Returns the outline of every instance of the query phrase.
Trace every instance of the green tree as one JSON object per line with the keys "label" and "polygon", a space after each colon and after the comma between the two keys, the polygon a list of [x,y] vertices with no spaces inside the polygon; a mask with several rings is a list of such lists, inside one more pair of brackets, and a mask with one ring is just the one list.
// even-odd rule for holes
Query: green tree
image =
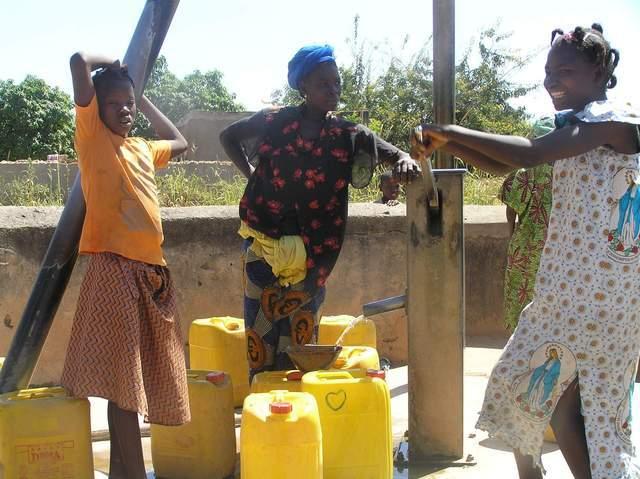
{"label": "green tree", "polygon": [[[181,79],[169,70],[167,61],[164,56],[159,56],[151,72],[144,94],[175,124],[189,112],[194,110],[209,111],[242,111],[244,106],[236,101],[236,96],[227,89],[223,82],[223,74],[217,70],[203,72],[196,70]],[[131,135],[142,136],[150,138],[154,137],[154,133],[144,115],[137,115]]]}
{"label": "green tree", "polygon": [[20,83],[15,83],[11,80],[0,80],[0,160],[33,159],[45,159],[48,154],[55,153],[73,155],[73,136],[74,132],[73,103],[70,97],[59,88],[47,85],[42,79],[29,75]]}
{"label": "green tree", "polygon": [[[432,110],[433,98],[433,63],[430,55],[431,39],[405,63],[397,55],[381,61],[378,48],[360,40],[358,34],[359,19],[356,15],[351,43],[352,57],[349,64],[339,66],[342,79],[341,109],[352,112],[369,111],[370,128],[387,140],[404,149],[410,147],[408,138],[410,129],[421,122],[433,122]],[[511,107],[510,100],[521,97],[533,88],[512,82],[510,76],[525,65],[531,57],[522,57],[504,46],[510,35],[499,33],[495,27],[481,33],[478,43],[468,48],[456,69],[456,123],[471,128],[505,134],[527,134],[530,130],[527,113],[524,107]],[[272,100],[276,103],[287,105],[299,103],[300,99],[295,91],[286,87],[273,93]],[[374,75],[373,71],[382,72]]]}
{"label": "green tree", "polygon": [[477,46],[481,61],[475,66],[471,66],[470,58],[474,50],[469,47],[456,70],[456,120],[458,124],[480,130],[512,135],[528,135],[531,131],[528,115],[524,107],[513,107],[508,100],[522,97],[531,91],[534,87],[514,83],[508,78],[515,72],[521,69],[531,60],[532,54],[522,56],[503,45],[512,35],[498,32],[497,28],[491,28],[482,32]]}

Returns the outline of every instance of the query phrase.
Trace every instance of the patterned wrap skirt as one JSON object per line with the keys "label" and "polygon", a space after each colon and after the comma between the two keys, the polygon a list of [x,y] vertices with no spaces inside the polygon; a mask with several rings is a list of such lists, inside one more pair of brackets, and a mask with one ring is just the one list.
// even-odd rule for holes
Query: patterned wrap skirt
{"label": "patterned wrap skirt", "polygon": [[250,248],[251,238],[243,242],[244,319],[247,336],[247,355],[251,377],[260,372],[270,370],[289,370],[295,367],[286,352],[288,345],[302,345],[316,342],[321,308],[325,298],[325,287],[318,288],[313,294],[304,291],[304,280],[287,288],[279,286],[278,279],[267,262],[253,253]]}
{"label": "patterned wrap skirt", "polygon": [[139,262],[110,253],[90,254],[87,271],[82,283],[61,382],[75,397],[98,396],[113,402],[122,409],[139,413],[149,422],[164,425],[179,425],[190,421],[190,416],[183,341],[180,330],[173,283],[166,267]]}

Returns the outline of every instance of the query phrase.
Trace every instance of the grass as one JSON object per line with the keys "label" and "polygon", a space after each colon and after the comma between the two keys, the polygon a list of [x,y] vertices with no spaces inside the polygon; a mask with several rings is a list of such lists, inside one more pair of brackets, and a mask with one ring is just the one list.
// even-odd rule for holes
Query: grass
{"label": "grass", "polygon": [[[238,205],[247,181],[238,174],[230,182],[219,178],[214,182],[208,182],[201,177],[188,174],[184,169],[178,168],[170,174],[157,177],[160,204],[164,207],[215,205]],[[0,178],[0,205],[39,206],[61,206],[64,202],[64,195],[60,185],[59,173],[56,181],[50,176],[48,185],[38,183],[34,170],[30,165],[23,176],[4,184]],[[498,194],[503,178],[491,176],[481,172],[467,173],[464,182],[464,204],[483,205],[499,205]],[[379,198],[380,194],[378,190],[379,175],[376,171],[369,186],[362,189],[350,188],[350,202],[372,202]]]}
{"label": "grass", "polygon": [[26,172],[20,177],[16,178],[9,182],[4,182],[0,177],[0,205],[5,206],[15,205],[16,206],[60,206],[64,204],[64,192],[62,191],[60,173],[59,169],[56,170],[57,181],[56,182],[51,174],[49,176],[49,184],[40,184],[31,163],[27,168]]}
{"label": "grass", "polygon": [[207,182],[203,177],[187,174],[184,169],[178,168],[169,174],[156,177],[158,188],[160,204],[165,207],[216,205],[231,205],[238,204],[245,188],[246,181],[241,175],[236,175],[232,181],[226,181],[218,177],[216,182]]}
{"label": "grass", "polygon": [[468,172],[464,179],[464,204],[473,205],[501,205],[499,198],[499,192],[505,177],[496,177],[483,172]]}

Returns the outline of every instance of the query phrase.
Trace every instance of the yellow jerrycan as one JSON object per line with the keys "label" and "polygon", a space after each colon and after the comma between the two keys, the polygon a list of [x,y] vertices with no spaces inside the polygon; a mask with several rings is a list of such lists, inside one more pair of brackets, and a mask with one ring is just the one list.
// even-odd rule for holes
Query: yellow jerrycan
{"label": "yellow jerrycan", "polygon": [[391,422],[389,389],[384,379],[384,371],[372,370],[355,370],[349,371],[330,370],[305,373],[302,382],[303,391],[312,394],[317,401],[323,436],[323,459],[324,479],[391,479],[393,472]]}
{"label": "yellow jerrycan", "polygon": [[236,441],[232,384],[229,376],[223,372],[213,371],[190,370],[187,372],[191,422],[180,426],[174,427],[151,424],[151,448],[154,470],[157,477],[165,479],[221,479],[234,474],[236,455]]}
{"label": "yellow jerrycan", "polygon": [[60,387],[27,389],[0,395],[0,479],[85,479],[94,476],[91,441],[90,408],[88,399],[71,398],[65,389]]}
{"label": "yellow jerrycan", "polygon": [[323,479],[322,463],[322,437],[316,401],[311,395],[299,392],[279,391],[251,394],[245,400],[243,410],[241,429],[241,479]]}
{"label": "yellow jerrycan", "polygon": [[[331,345],[335,344],[339,337],[349,324],[356,320],[355,317],[347,315],[338,315],[336,316],[324,316],[320,319],[318,334],[318,344],[325,345]],[[358,321],[354,326],[345,336],[342,343],[343,346],[367,346],[373,348],[377,347],[376,327],[373,321],[365,318]]]}
{"label": "yellow jerrycan", "polygon": [[266,371],[256,374],[253,378],[251,385],[251,393],[266,393],[275,390],[286,390],[292,392],[301,392],[301,382],[303,374],[300,370],[291,370],[289,371]]}
{"label": "yellow jerrycan", "polygon": [[238,407],[242,406],[243,400],[249,393],[249,372],[246,354],[246,341],[244,323],[243,319],[228,317],[214,317],[205,319],[198,319],[192,322],[189,331],[189,346],[190,368],[196,370],[213,370],[224,371],[231,376],[233,387],[234,405]]}
{"label": "yellow jerrycan", "polygon": [[352,346],[344,346],[340,352],[333,365],[333,368],[349,370],[354,369],[369,369],[380,370],[380,363],[379,356],[376,349],[370,347]]}

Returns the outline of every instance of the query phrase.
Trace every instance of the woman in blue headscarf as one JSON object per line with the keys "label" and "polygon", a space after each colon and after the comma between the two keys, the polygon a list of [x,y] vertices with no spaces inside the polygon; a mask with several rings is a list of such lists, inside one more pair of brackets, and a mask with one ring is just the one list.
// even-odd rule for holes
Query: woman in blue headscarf
{"label": "woman in blue headscarf", "polygon": [[373,170],[378,163],[392,165],[396,178],[405,183],[421,173],[419,166],[408,154],[383,141],[364,126],[344,120],[333,114],[340,103],[341,83],[332,47],[324,44],[302,47],[290,61],[288,67],[288,84],[304,98],[299,106],[264,110],[231,125],[220,134],[221,142],[228,156],[249,180],[240,204],[240,234],[244,239],[244,312],[251,376],[259,371],[291,369],[292,365],[286,353],[286,346],[315,342],[319,310],[325,295],[325,284],[341,251],[347,219],[348,185],[363,187],[369,183]]}

